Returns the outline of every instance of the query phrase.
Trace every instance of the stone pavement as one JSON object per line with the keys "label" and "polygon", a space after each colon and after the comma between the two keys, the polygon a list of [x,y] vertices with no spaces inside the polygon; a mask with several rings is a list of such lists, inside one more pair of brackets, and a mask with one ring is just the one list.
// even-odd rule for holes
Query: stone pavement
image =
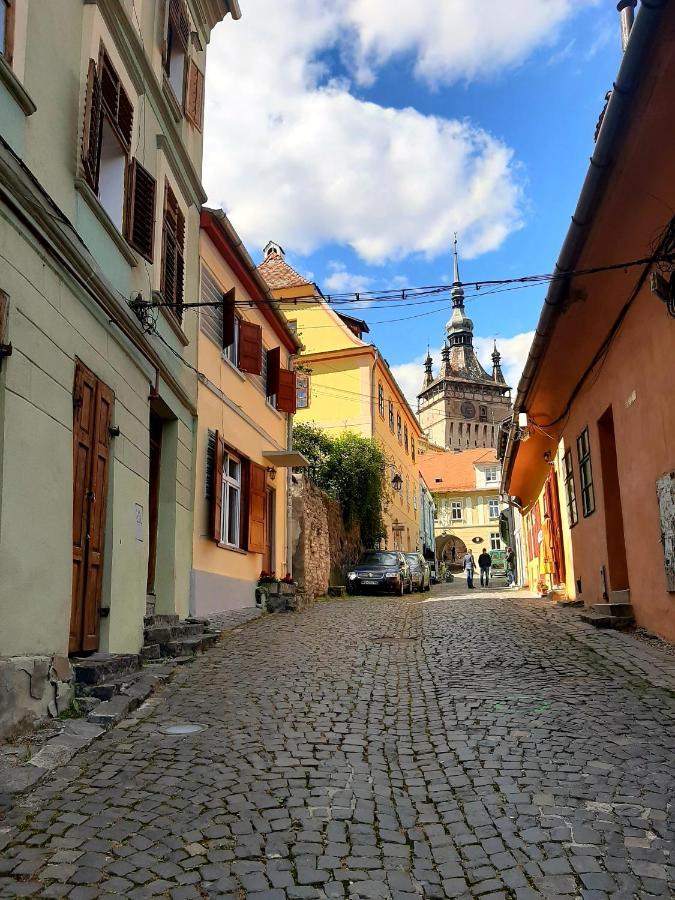
{"label": "stone pavement", "polygon": [[[626,671],[623,642],[602,644],[602,656],[575,633],[575,621],[519,596],[494,590],[471,593],[457,584],[435,587],[432,594],[323,603],[301,615],[266,616],[229,635],[125,721],[20,800],[0,823],[0,897],[67,897],[80,900],[102,896],[290,900],[306,898],[533,897],[673,897],[675,710],[673,694],[636,671]],[[163,733],[162,726],[180,723],[202,724],[204,730],[182,737]],[[617,663],[606,648],[622,649]]]}

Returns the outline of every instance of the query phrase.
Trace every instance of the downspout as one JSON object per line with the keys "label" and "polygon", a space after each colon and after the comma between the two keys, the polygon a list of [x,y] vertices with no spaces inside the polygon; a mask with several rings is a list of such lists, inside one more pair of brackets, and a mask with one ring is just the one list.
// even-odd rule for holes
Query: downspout
{"label": "downspout", "polygon": [[[651,43],[655,36],[668,0],[644,0],[630,32],[630,36],[576,207],[554,271],[557,276],[575,270],[596,211],[599,206],[617,156],[619,145],[625,134],[640,77]],[[518,425],[518,413],[525,411],[527,399],[567,294],[568,280],[563,277],[552,282],[547,293],[524,370],[518,386],[503,464],[502,489],[505,493],[510,474]]]}
{"label": "downspout", "polygon": [[[286,488],[287,492],[286,503],[286,572],[293,575],[292,521],[293,523],[292,496],[292,467],[288,466],[286,472]],[[286,444],[288,452],[293,449],[293,414],[288,412],[286,422]],[[288,361],[289,367],[294,365],[297,355],[290,355]]]}

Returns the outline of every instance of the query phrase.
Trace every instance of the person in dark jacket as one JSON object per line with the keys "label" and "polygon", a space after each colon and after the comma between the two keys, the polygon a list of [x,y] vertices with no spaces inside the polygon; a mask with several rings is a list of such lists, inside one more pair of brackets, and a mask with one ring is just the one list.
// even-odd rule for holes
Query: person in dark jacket
{"label": "person in dark jacket", "polygon": [[481,586],[488,586],[489,582],[489,575],[492,562],[491,556],[485,548],[478,557],[478,564],[480,571],[480,582]]}

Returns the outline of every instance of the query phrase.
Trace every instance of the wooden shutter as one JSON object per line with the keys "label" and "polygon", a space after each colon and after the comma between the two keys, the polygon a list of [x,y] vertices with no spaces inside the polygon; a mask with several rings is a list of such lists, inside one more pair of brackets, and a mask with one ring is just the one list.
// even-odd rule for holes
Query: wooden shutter
{"label": "wooden shutter", "polygon": [[223,295],[222,302],[222,344],[223,350],[233,344],[235,340],[235,309],[236,293],[235,288],[232,288]]}
{"label": "wooden shutter", "polygon": [[261,326],[241,320],[239,327],[239,369],[250,374],[260,375],[262,371],[262,331]]}
{"label": "wooden shutter", "polygon": [[187,51],[190,34],[190,25],[184,0],[167,0],[169,6],[168,15],[176,37],[186,52]]}
{"label": "wooden shutter", "polygon": [[266,523],[266,469],[260,465],[250,462],[249,500],[249,520],[248,551],[255,553],[264,553],[265,549]]}
{"label": "wooden shutter", "polygon": [[225,452],[225,446],[221,434],[217,430],[213,451],[213,485],[211,511],[211,535],[214,541],[220,543],[222,539],[222,500],[223,468]]}
{"label": "wooden shutter", "polygon": [[89,63],[81,156],[83,172],[86,180],[92,189],[98,194],[102,129],[102,101],[101,86],[95,61],[91,58]]}
{"label": "wooden shutter", "polygon": [[185,92],[184,105],[184,112],[189,121],[191,121],[200,132],[202,131],[203,123],[204,91],[204,76],[194,61],[190,59],[187,77],[187,88]]}
{"label": "wooden shutter", "polygon": [[296,394],[296,372],[290,370],[282,369],[279,373],[279,387],[277,395],[277,409],[282,412],[293,414],[296,412],[297,403]]}
{"label": "wooden shutter", "polygon": [[129,243],[147,260],[152,263],[153,258],[156,182],[151,174],[134,157],[128,167],[127,178],[125,223],[125,235]]}
{"label": "wooden shutter", "polygon": [[281,352],[279,347],[267,351],[267,374],[266,395],[270,397],[278,394],[279,390],[279,380],[281,365]]}
{"label": "wooden shutter", "polygon": [[102,48],[100,62],[100,78],[103,108],[122,143],[126,153],[130,152],[133,124],[133,118],[134,110],[130,98],[121,84],[119,77],[107,53]]}
{"label": "wooden shutter", "polygon": [[184,217],[178,206],[175,195],[167,183],[165,190],[162,249],[162,268],[160,289],[166,303],[171,304],[170,309],[180,322],[182,319],[184,290],[184,254],[185,224]]}
{"label": "wooden shutter", "polygon": [[8,325],[9,297],[4,291],[0,290],[0,360],[4,357],[12,355],[12,345],[7,341],[8,333]]}

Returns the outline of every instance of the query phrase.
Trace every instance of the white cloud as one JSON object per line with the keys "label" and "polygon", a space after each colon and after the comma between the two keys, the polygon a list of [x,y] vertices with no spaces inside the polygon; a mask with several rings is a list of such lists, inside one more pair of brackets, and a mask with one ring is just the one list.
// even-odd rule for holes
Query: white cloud
{"label": "white cloud", "polygon": [[290,250],[304,255],[327,243],[349,246],[364,260],[372,264],[420,253],[429,258],[446,251],[452,231],[461,229],[463,254],[467,258],[496,248],[521,224],[522,184],[512,149],[469,120],[457,121],[404,109],[386,108],[353,96],[347,76],[334,81],[320,55],[336,49],[347,62],[352,79],[374,79],[379,64],[405,51],[414,53],[416,75],[429,81],[479,77],[520,61],[536,45],[551,38],[572,7],[571,0],[436,0],[346,0],[342,4],[328,0],[254,0],[242,2],[243,18],[237,23],[229,19],[213,33],[208,55],[204,180],[211,204],[223,206],[254,253],[273,235]]}
{"label": "white cloud", "polygon": [[328,268],[331,274],[323,281],[322,290],[326,293],[359,293],[367,290],[372,284],[372,279],[367,276],[360,275],[347,271],[346,267],[343,263],[335,261],[328,262]]}
{"label": "white cloud", "polygon": [[[534,336],[534,331],[528,331],[506,338],[498,338],[498,348],[502,357],[502,370],[507,382],[515,392]],[[394,376],[413,409],[417,409],[417,397],[422,385],[426,352],[409,362],[391,366]],[[474,336],[474,343],[479,359],[488,373],[492,371],[491,355],[493,350],[494,337]],[[434,375],[439,372],[441,357],[441,348],[431,349],[431,353],[434,363]]]}

